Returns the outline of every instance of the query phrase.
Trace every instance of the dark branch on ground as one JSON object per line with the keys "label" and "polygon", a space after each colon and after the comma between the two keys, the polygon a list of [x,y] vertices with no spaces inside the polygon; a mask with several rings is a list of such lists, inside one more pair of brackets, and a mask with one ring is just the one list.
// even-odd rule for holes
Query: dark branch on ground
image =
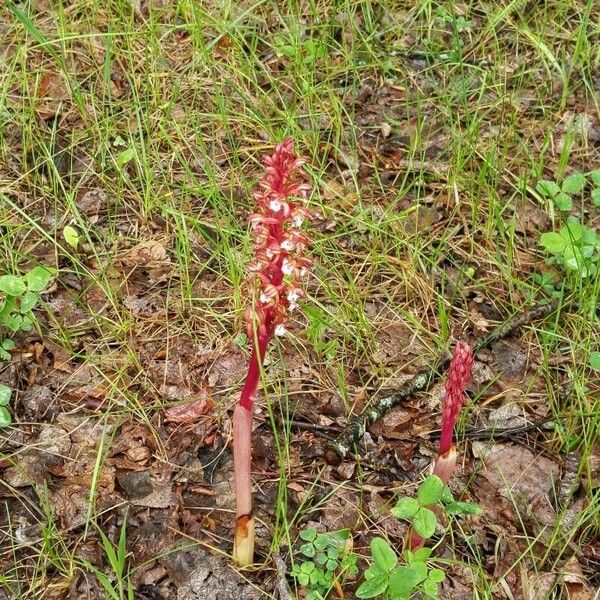
{"label": "dark branch on ground", "polygon": [[[393,394],[379,399],[357,418],[347,425],[334,441],[328,447],[326,454],[326,460],[332,464],[336,464],[348,455],[355,445],[359,443],[368,427],[381,418],[392,408],[401,404],[418,392],[427,391],[439,378],[444,372],[450,360],[450,355],[446,353],[430,367],[416,374],[401,386],[399,390]],[[558,307],[558,301],[552,301],[513,316],[497,326],[488,334],[476,341],[473,345],[475,354],[510,334],[519,328],[541,318],[548,316]]]}

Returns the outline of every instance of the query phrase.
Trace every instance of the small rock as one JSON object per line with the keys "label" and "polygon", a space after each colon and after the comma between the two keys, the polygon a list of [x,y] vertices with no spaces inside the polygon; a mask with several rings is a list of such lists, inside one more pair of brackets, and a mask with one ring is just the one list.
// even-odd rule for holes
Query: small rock
{"label": "small rock", "polygon": [[44,424],[37,438],[36,445],[39,452],[56,455],[64,455],[71,449],[71,438],[67,431],[61,427],[49,424]]}
{"label": "small rock", "polygon": [[481,386],[493,380],[494,378],[494,372],[489,366],[482,362],[475,360],[473,367],[472,381],[475,386]]}
{"label": "small rock", "polygon": [[77,208],[83,213],[87,215],[97,215],[101,210],[103,206],[106,202],[107,196],[105,191],[100,189],[93,189],[87,191],[81,198],[76,201]]}
{"label": "small rock", "polygon": [[137,446],[127,450],[126,455],[131,461],[136,462],[140,462],[148,460],[151,456],[151,452],[149,448],[145,446]]}
{"label": "small rock", "polygon": [[229,564],[223,562],[220,558],[205,555],[199,551],[193,551],[170,555],[165,566],[172,580],[178,584],[177,600],[220,600],[234,598],[238,600],[258,600],[262,595],[251,583],[244,581]]}
{"label": "small rock", "polygon": [[520,379],[524,374],[527,367],[527,355],[517,348],[506,342],[500,342],[495,344],[492,350],[500,369],[508,376],[515,379]]}
{"label": "small rock", "polygon": [[52,392],[47,386],[35,385],[22,392],[20,399],[27,417],[32,420],[38,420],[42,417],[49,416],[56,412],[56,407],[50,412],[50,408],[53,402],[54,396]]}
{"label": "small rock", "polygon": [[343,461],[336,469],[337,474],[343,479],[347,480],[351,479],[354,473],[356,467],[356,463],[347,461]]}
{"label": "small rock", "polygon": [[508,403],[496,409],[492,410],[488,416],[488,419],[491,425],[501,428],[512,428],[526,425],[528,421],[523,414],[523,410],[515,403]]}
{"label": "small rock", "polygon": [[149,471],[128,471],[117,474],[117,480],[119,484],[123,489],[128,499],[133,500],[143,498],[149,495],[153,490]]}

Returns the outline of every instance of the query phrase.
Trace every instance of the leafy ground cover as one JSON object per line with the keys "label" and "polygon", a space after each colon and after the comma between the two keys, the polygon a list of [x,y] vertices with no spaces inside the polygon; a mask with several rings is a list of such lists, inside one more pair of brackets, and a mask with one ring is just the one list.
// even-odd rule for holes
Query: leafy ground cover
{"label": "leafy ground cover", "polygon": [[[600,368],[598,315],[600,214],[595,173],[600,165],[600,26],[593,2],[369,2],[342,0],[273,3],[261,1],[35,2],[0,7],[0,275],[20,278],[42,266],[53,275],[29,310],[0,320],[2,417],[7,427],[0,430],[0,598],[304,598],[300,532],[349,532],[361,574],[373,539],[386,539],[398,556],[409,525],[389,513],[400,496],[413,496],[436,452],[442,383],[393,410],[371,427],[355,454],[335,466],[324,461],[327,442],[378,395],[392,391],[459,340],[474,340],[511,315],[553,298],[559,308],[477,355],[468,400],[457,429],[459,457],[451,487],[454,499],[477,503],[483,512],[466,520],[441,519],[431,546],[445,579],[438,584],[441,598],[592,598],[598,587]],[[230,418],[245,372],[249,348],[243,332],[245,263],[251,252],[246,220],[262,157],[286,136],[293,136],[315,186],[309,205],[322,216],[312,227],[314,268],[305,302],[267,357],[253,436],[257,558],[262,567],[236,574],[230,559],[234,510]],[[360,578],[335,579],[329,597],[352,598]],[[0,290],[3,306],[15,288]]]}

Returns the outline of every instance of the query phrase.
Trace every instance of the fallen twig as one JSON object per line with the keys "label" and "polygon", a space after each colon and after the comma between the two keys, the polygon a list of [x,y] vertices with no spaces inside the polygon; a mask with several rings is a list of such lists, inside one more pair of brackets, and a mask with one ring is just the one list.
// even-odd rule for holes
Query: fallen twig
{"label": "fallen twig", "polygon": [[513,439],[516,434],[527,433],[533,431],[538,431],[545,425],[555,422],[555,417],[546,417],[528,424],[502,428],[497,427],[477,428],[467,428],[464,432],[464,439],[481,440]]}
{"label": "fallen twig", "polygon": [[[348,424],[336,439],[329,445],[325,455],[326,460],[331,464],[338,464],[362,438],[367,428],[382,417],[392,408],[401,404],[415,394],[429,389],[448,365],[450,360],[450,354],[445,354],[430,367],[416,374],[401,386],[399,390],[393,394],[379,399],[359,417]],[[557,307],[557,301],[553,301],[546,304],[540,305],[522,313],[515,315],[497,326],[491,332],[474,343],[473,348],[475,354],[511,333],[522,326],[552,313]]]}

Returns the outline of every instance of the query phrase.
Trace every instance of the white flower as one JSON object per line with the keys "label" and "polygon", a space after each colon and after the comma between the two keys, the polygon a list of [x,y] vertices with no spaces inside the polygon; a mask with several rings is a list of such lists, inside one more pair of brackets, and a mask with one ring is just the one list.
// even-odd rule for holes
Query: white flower
{"label": "white flower", "polygon": [[295,247],[295,245],[291,240],[287,239],[286,239],[282,241],[280,245],[281,249],[282,249],[289,252],[289,251],[293,251]]}
{"label": "white flower", "polygon": [[274,257],[274,252],[271,248],[267,248],[265,252],[265,254],[269,259]]}
{"label": "white flower", "polygon": [[284,259],[282,263],[281,269],[284,275],[292,275],[294,272],[294,267],[290,261],[286,259]]}
{"label": "white flower", "polygon": [[296,289],[292,289],[288,291],[287,296],[289,310],[291,311],[295,310],[298,306],[298,302],[297,302],[300,297],[300,293]]}
{"label": "white flower", "polygon": [[296,228],[300,228],[304,222],[304,217],[301,215],[295,215],[292,219],[292,226]]}
{"label": "white flower", "polygon": [[279,212],[282,208],[282,203],[278,200],[275,199],[270,201],[269,206],[270,209],[275,212]]}
{"label": "white flower", "polygon": [[281,324],[280,324],[276,326],[274,332],[275,336],[281,337],[285,335],[286,333],[286,328]]}
{"label": "white flower", "polygon": [[262,304],[268,304],[270,300],[269,301],[269,297],[264,293],[261,293],[260,297],[259,299]]}

